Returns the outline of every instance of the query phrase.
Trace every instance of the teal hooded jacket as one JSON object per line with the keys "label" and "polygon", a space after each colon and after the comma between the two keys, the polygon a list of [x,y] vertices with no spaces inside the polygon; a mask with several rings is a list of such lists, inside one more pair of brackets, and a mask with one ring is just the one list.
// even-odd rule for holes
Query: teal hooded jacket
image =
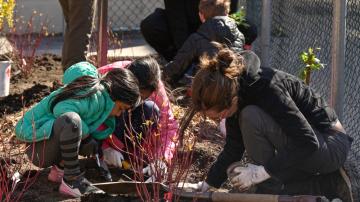
{"label": "teal hooded jacket", "polygon": [[[52,112],[50,109],[50,105],[53,97],[62,91],[63,87],[53,92],[38,103],[25,113],[24,117],[20,119],[16,125],[15,131],[17,139],[27,142],[35,142],[50,138],[54,122],[58,117],[67,112],[74,112],[80,115],[82,127],[82,135],[90,135],[96,139],[104,139],[110,135],[115,130],[115,118],[109,116],[115,104],[104,87],[89,97],[82,99],[68,99],[57,103]],[[96,67],[87,62],[81,62],[73,65],[64,72],[63,82],[65,85],[70,83],[77,78],[87,75],[98,78],[98,73]],[[106,130],[101,131],[97,131],[97,128],[104,122],[108,127]],[[86,93],[86,88],[85,90],[81,93]]]}

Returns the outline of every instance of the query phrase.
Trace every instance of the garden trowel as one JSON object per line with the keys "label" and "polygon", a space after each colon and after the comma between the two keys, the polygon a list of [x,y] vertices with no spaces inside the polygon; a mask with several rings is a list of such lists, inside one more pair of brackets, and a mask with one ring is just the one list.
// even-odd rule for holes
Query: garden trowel
{"label": "garden trowel", "polygon": [[[269,194],[254,194],[236,193],[214,192],[207,192],[203,193],[188,191],[175,191],[173,194],[181,199],[185,199],[190,200],[197,199],[197,201],[227,202],[287,202],[329,202],[325,197],[315,196],[306,196],[308,195],[300,196],[271,195]],[[169,192],[169,188],[165,185],[161,183],[156,182],[152,183],[148,183],[132,181],[125,181],[123,182],[113,182],[93,184],[93,185],[100,189],[109,194],[117,194],[131,196],[138,196],[137,192],[141,190],[140,186],[145,186],[148,191],[154,190],[155,186],[158,186],[160,193],[165,193]],[[181,184],[178,188],[183,187],[192,188],[189,184]]]}
{"label": "garden trowel", "polygon": [[147,189],[150,193],[157,185],[160,192],[166,192],[169,190],[167,186],[161,183],[155,182],[147,182],[149,183],[134,181],[122,181],[120,182],[111,182],[101,183],[91,184],[94,186],[100,189],[109,194],[131,195],[137,195],[138,190],[145,189]]}

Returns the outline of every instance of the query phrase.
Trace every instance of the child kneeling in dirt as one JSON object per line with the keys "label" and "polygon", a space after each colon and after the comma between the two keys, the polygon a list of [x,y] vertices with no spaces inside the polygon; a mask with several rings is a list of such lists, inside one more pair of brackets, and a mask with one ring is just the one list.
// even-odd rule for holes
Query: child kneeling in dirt
{"label": "child kneeling in dirt", "polygon": [[235,21],[228,16],[230,8],[230,0],[200,0],[199,7],[199,14],[201,22],[203,23],[195,33],[191,34],[187,40],[184,43],[181,48],[177,53],[173,61],[166,65],[164,69],[164,76],[167,82],[175,86],[191,84],[191,82],[188,78],[193,76],[195,73],[195,67],[198,62],[200,56],[206,53],[209,55],[214,55],[219,48],[214,45],[213,41],[226,45],[236,51],[242,51],[243,49],[245,39],[242,33],[238,29]]}
{"label": "child kneeling in dirt", "polygon": [[[150,146],[150,152],[154,159],[161,159],[164,161],[158,162],[147,162],[150,164],[144,170],[150,177],[148,181],[160,180],[161,176],[156,176],[151,172],[151,168],[156,164],[161,167],[163,172],[158,175],[165,175],[167,164],[171,163],[175,146],[176,135],[178,128],[178,124],[173,115],[168,97],[164,85],[161,80],[161,75],[159,63],[153,58],[147,56],[146,58],[138,59],[132,62],[128,61],[122,61],[107,65],[98,69],[100,74],[105,74],[115,68],[126,68],[132,72],[138,80],[141,96],[143,103],[129,112],[125,112],[120,116],[116,118],[116,129],[112,136],[106,139],[102,144],[104,160],[107,164],[121,168],[124,160],[124,154],[131,153],[133,142],[128,138],[130,132],[138,136],[140,133],[143,139],[148,138],[148,142],[158,138],[160,141],[155,145]],[[131,147],[126,149],[126,146]],[[155,135],[159,133],[159,136]]]}
{"label": "child kneeling in dirt", "polygon": [[[347,185],[342,168],[346,159],[352,143],[352,138],[346,134],[335,112],[320,95],[298,78],[279,70],[268,68],[260,68],[260,60],[252,51],[246,51],[238,55],[229,49],[225,48],[220,50],[216,56],[212,58],[205,56],[200,59],[200,69],[193,80],[192,89],[192,100],[194,109],[213,119],[226,118],[226,126],[227,134],[225,147],[209,170],[206,180],[198,184],[198,189],[204,191],[214,188],[219,188],[224,181],[229,178],[233,186],[243,192],[255,185],[257,193],[301,195],[323,195],[329,199],[340,198],[345,201],[351,201],[351,192]],[[252,163],[240,164],[245,149]]]}
{"label": "child kneeling in dirt", "polygon": [[[31,144],[26,152],[34,165],[45,168],[54,165],[48,177],[49,180],[61,183],[59,190],[62,193],[75,197],[79,197],[84,194],[88,193],[99,192],[100,190],[90,184],[86,179],[80,169],[78,155],[89,156],[97,154],[98,145],[96,140],[101,140],[107,138],[115,129],[115,117],[121,115],[124,111],[137,106],[141,102],[140,93],[137,79],[128,69],[115,69],[109,72],[103,77],[99,79],[97,69],[88,62],[80,62],[70,67],[64,75],[64,79],[68,81],[67,85],[53,92],[25,113],[24,117],[17,123],[15,132],[18,139]],[[105,122],[108,128],[102,131],[97,131],[97,128]]]}

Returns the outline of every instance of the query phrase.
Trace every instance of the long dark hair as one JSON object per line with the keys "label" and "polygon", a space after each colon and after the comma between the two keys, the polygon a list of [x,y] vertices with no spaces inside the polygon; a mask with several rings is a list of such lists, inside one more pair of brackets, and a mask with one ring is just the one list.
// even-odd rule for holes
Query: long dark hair
{"label": "long dark hair", "polygon": [[[52,112],[56,104],[62,101],[69,99],[82,99],[90,96],[94,94],[99,91],[107,90],[113,101],[120,101],[124,103],[134,107],[138,105],[141,101],[139,89],[138,82],[136,78],[129,70],[120,68],[116,68],[108,72],[104,77],[100,78],[96,78],[89,76],[83,76],[76,79],[64,87],[60,93],[54,96],[53,100],[51,102],[50,109]],[[82,93],[85,89],[87,93]]]}
{"label": "long dark hair", "polygon": [[134,60],[130,65],[129,63],[128,69],[135,75],[139,82],[139,88],[142,90],[147,90],[151,92],[157,90],[159,81],[160,81],[161,77],[160,66],[158,62],[152,57],[144,57],[146,58],[142,58]]}

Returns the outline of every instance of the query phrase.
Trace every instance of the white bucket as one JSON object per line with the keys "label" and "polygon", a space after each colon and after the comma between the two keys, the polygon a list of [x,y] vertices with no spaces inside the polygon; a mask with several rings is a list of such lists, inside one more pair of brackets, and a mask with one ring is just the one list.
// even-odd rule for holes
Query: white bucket
{"label": "white bucket", "polygon": [[9,61],[0,61],[0,97],[4,97],[9,95],[10,80],[11,70],[11,62]]}

